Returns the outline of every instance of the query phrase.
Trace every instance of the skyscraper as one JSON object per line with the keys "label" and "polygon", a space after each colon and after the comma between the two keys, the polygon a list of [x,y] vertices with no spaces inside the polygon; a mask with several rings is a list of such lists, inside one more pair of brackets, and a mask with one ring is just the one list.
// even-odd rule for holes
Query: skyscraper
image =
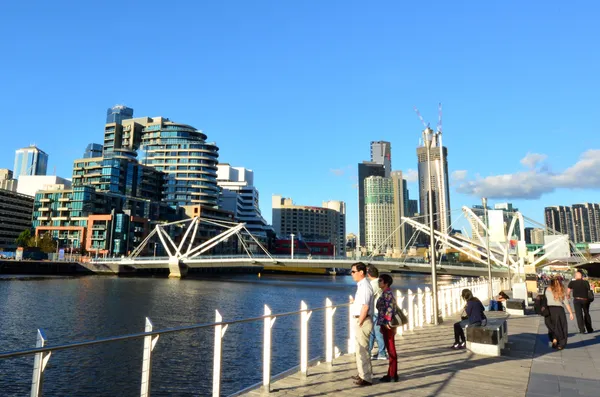
{"label": "skyscraper", "polygon": [[84,153],[83,158],[89,158],[102,157],[103,150],[103,146],[101,144],[91,143],[89,144],[88,144]]}
{"label": "skyscraper", "polygon": [[450,232],[451,221],[448,171],[447,154],[447,148],[439,146],[439,141],[438,136],[434,134],[430,149],[431,175],[429,175],[429,171],[427,155],[427,148],[423,146],[417,148],[418,166],[420,212],[424,217],[422,223],[429,224],[429,191],[431,188],[433,201],[433,211],[434,229],[446,232]]}
{"label": "skyscraper", "polygon": [[393,189],[394,203],[394,248],[400,250],[406,247],[406,240],[409,236],[410,228],[406,224],[401,227],[399,227],[402,223],[402,217],[414,216],[409,213],[409,192],[407,186],[407,181],[403,177],[402,171],[391,171],[391,177]]}
{"label": "skyscraper", "polygon": [[125,120],[133,118],[134,109],[128,107],[123,105],[115,105],[107,110],[106,123],[120,123]]}
{"label": "skyscraper", "polygon": [[364,248],[366,244],[365,221],[365,189],[364,182],[366,178],[373,176],[385,177],[385,170],[383,165],[371,162],[363,162],[358,164],[358,195],[359,217],[359,238],[358,245]]}
{"label": "skyscraper", "polygon": [[395,238],[390,238],[395,228],[395,215],[394,188],[392,178],[387,178],[379,176],[372,176],[365,179],[365,223],[366,247],[369,252],[386,253],[388,249],[393,249],[396,241]]}
{"label": "skyscraper", "polygon": [[383,165],[385,172],[385,177],[390,177],[391,173],[392,166],[391,161],[391,143],[386,141],[371,141],[370,148],[371,162]]}
{"label": "skyscraper", "polygon": [[34,145],[24,148],[16,150],[13,174],[14,179],[18,179],[19,176],[24,175],[46,175],[47,169],[48,155],[43,151]]}

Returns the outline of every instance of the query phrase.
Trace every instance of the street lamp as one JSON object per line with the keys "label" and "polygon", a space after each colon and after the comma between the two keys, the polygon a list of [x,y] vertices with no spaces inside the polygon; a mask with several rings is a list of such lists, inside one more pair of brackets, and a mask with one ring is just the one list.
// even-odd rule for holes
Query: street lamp
{"label": "street lamp", "polygon": [[489,227],[489,223],[487,205],[487,198],[483,197],[482,202],[484,209],[484,213],[486,233],[487,260],[488,270],[488,293],[490,301],[493,300],[493,294],[492,275],[490,255],[490,244]]}
{"label": "street lamp", "polygon": [[428,177],[427,183],[428,193],[429,227],[430,227],[430,256],[432,284],[432,291],[434,324],[439,325],[437,275],[435,252],[435,240],[433,214],[433,193],[431,183],[432,180],[431,175],[431,156],[430,151],[433,139],[433,132],[428,126],[423,132],[423,142],[426,148]]}
{"label": "street lamp", "polygon": [[292,233],[291,235],[290,233],[291,241],[291,259],[294,259],[294,236],[296,236]]}

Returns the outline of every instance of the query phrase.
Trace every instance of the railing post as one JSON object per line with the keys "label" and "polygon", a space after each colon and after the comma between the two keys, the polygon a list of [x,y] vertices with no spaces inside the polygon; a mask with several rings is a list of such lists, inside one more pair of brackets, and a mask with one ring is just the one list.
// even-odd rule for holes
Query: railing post
{"label": "railing post", "polygon": [[[348,354],[355,354],[356,332],[355,325],[356,327],[356,322],[352,315],[352,306],[349,306],[348,311],[349,322],[348,325],[348,335],[349,333],[348,342]],[[352,301],[352,296],[349,296],[349,301]]]}
{"label": "railing post", "polygon": [[[400,290],[397,290],[397,294],[396,299],[397,305],[400,310],[403,311],[403,305],[404,299],[405,299]],[[401,337],[403,335],[405,328],[406,330],[406,325],[401,325],[397,327],[398,333]]]}
{"label": "railing post", "polygon": [[426,323],[434,324],[434,319],[432,313],[432,293],[430,288],[426,286],[425,291],[425,315]]}
{"label": "railing post", "polygon": [[301,311],[302,309],[301,318],[301,342],[300,363],[301,373],[303,376],[307,376],[308,358],[308,322],[311,316],[312,311],[308,311],[308,307],[304,301],[301,301]]}
{"label": "railing post", "polygon": [[[51,355],[51,352],[44,352],[35,354],[31,390],[30,397],[42,397],[43,386],[44,372]],[[44,347],[46,340],[44,332],[38,328],[37,333],[36,347],[39,348]]]}
{"label": "railing post", "polygon": [[[143,358],[142,369],[141,392],[140,397],[150,397],[151,366],[151,358],[152,352],[159,338],[159,335],[149,336],[144,337]],[[153,329],[153,324],[147,316],[145,322],[145,332],[151,332]]]}
{"label": "railing post", "polygon": [[325,326],[326,328],[326,362],[331,366],[333,363],[334,350],[333,337],[333,316],[336,310],[337,309],[332,307],[332,301],[328,298],[326,298]]}
{"label": "railing post", "polygon": [[272,318],[270,317],[272,313],[270,309],[267,305],[264,305],[264,323],[263,358],[263,387],[266,392],[270,392],[271,364],[271,329],[276,319],[275,317]]}
{"label": "railing post", "polygon": [[444,287],[441,287],[439,292],[438,295],[440,297],[440,301],[439,306],[441,310],[441,315],[443,319],[447,318],[446,311],[447,289],[444,285]]}
{"label": "railing post", "polygon": [[423,293],[422,289],[418,288],[417,293],[417,305],[418,321],[417,326],[419,327],[423,327],[424,313],[423,297]]}
{"label": "railing post", "polygon": [[[222,339],[229,325],[219,325],[215,325],[214,355],[213,368],[213,390],[212,397],[220,397],[221,375],[222,347]],[[216,311],[215,322],[218,323],[222,323],[222,317],[217,309]]]}
{"label": "railing post", "polygon": [[408,292],[407,304],[408,310],[408,316],[409,322],[408,327],[410,331],[413,331],[415,327],[415,323],[414,302],[414,295],[411,289],[409,289]]}

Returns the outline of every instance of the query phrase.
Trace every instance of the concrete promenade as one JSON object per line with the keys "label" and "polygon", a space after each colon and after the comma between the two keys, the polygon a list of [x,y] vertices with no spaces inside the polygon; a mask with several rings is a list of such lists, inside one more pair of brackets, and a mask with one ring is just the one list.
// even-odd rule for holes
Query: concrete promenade
{"label": "concrete promenade", "polygon": [[[577,333],[576,321],[569,321],[569,341],[566,349],[559,351],[548,346],[547,331],[542,317],[531,314],[524,317],[508,316],[509,342],[501,357],[488,357],[475,355],[466,350],[455,351],[449,348],[453,342],[452,319],[437,327],[429,326],[396,338],[399,360],[399,383],[381,383],[377,380],[387,372],[387,361],[373,361],[374,385],[367,387],[357,387],[350,378],[356,373],[354,356],[345,355],[336,359],[331,370],[324,363],[309,368],[309,374],[305,380],[297,373],[272,382],[270,394],[258,389],[247,392],[244,396],[406,396],[437,396],[456,397],[468,395],[499,397],[600,396],[600,332],[583,335]],[[594,326],[600,330],[600,296],[596,295],[598,301],[592,304],[591,310]],[[491,312],[488,317],[507,317],[503,312]]]}

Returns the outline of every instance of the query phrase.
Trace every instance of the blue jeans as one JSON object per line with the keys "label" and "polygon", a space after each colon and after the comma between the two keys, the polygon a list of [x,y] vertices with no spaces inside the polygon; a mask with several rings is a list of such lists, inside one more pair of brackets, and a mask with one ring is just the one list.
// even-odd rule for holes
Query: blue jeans
{"label": "blue jeans", "polygon": [[381,357],[385,357],[385,345],[382,332],[381,334],[380,326],[376,325],[378,315],[373,313],[372,318],[374,326],[369,338],[369,344],[368,349],[369,355],[373,348],[375,340],[377,340],[378,352],[377,356]]}

